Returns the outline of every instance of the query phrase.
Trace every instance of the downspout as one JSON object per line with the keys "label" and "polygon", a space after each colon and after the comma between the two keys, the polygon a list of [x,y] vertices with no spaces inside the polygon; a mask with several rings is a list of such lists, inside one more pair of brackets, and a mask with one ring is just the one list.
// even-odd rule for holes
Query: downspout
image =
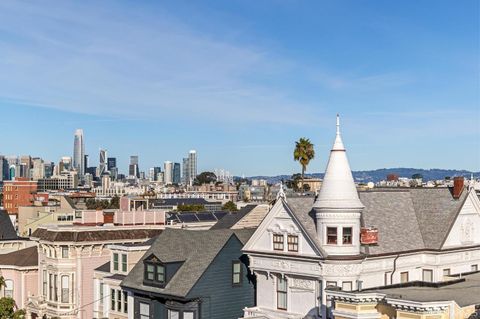
{"label": "downspout", "polygon": [[397,268],[397,261],[400,256],[401,255],[396,255],[396,256],[393,262],[393,270],[390,276],[390,283],[392,286],[393,282],[393,276]]}

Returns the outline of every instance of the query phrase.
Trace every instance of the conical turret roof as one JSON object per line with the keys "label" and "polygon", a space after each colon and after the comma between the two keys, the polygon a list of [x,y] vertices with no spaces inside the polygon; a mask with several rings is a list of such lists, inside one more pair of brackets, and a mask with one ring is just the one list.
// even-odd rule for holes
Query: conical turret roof
{"label": "conical turret roof", "polygon": [[363,208],[364,207],[359,198],[352,174],[347,157],[345,148],[340,133],[340,126],[339,117],[337,114],[337,125],[335,141],[332,148],[321,188],[313,207],[318,208],[347,209]]}

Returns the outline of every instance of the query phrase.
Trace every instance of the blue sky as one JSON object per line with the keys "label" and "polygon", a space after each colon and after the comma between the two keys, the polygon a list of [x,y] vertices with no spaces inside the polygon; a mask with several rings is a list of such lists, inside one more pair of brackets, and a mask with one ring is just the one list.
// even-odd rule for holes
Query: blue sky
{"label": "blue sky", "polygon": [[319,173],[324,170],[335,131],[335,114],[341,113],[343,135],[353,170],[398,167],[480,169],[480,8],[477,0],[453,1],[356,1],[231,0],[224,1],[6,1],[0,3],[0,155],[29,154],[54,161],[72,153],[75,128],[84,128],[87,152],[96,165],[99,147],[108,149],[110,156],[116,156],[122,171],[126,171],[129,155],[138,154],[142,171],[168,160],[179,161],[191,149],[198,150],[200,171],[223,167],[238,175],[297,173],[300,166],[291,159],[294,141],[305,135],[315,144],[317,155],[306,171]]}

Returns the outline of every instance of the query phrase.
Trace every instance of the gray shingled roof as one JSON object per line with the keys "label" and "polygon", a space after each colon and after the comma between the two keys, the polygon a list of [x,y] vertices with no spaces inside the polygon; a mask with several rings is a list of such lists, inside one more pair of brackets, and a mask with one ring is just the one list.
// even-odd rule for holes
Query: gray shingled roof
{"label": "gray shingled roof", "polygon": [[[149,249],[121,283],[122,287],[140,290],[159,294],[186,297],[189,292],[216,256],[232,236],[236,236],[244,246],[255,230],[232,230],[228,229],[216,230],[194,230],[166,229],[156,240]],[[153,254],[163,263],[178,262],[184,262],[164,288],[160,288],[143,285],[144,267],[143,260]]]}
{"label": "gray shingled roof", "polygon": [[238,222],[251,211],[257,206],[255,205],[246,205],[246,206],[242,208],[237,212],[230,213],[226,215],[222,218],[214,225],[210,228],[213,230],[218,229],[228,229],[235,225]]}
{"label": "gray shingled roof", "polygon": [[[444,241],[468,195],[468,190],[464,189],[459,199],[454,199],[449,188],[411,188],[409,189],[376,189],[359,192],[360,199],[365,206],[361,220],[362,226],[373,226],[378,228],[379,234],[379,240],[378,245],[365,247],[366,255],[384,254],[423,249],[441,249]],[[312,210],[314,198],[310,197],[298,197],[296,198],[288,198],[286,204],[298,219],[319,250],[322,251],[316,233],[315,217]]]}
{"label": "gray shingled roof", "polygon": [[0,239],[2,240],[17,239],[18,237],[14,227],[6,210],[0,210]]}
{"label": "gray shingled roof", "polygon": [[36,245],[31,247],[12,252],[5,254],[0,254],[0,265],[5,265],[23,267],[27,267],[38,266],[38,249]]}

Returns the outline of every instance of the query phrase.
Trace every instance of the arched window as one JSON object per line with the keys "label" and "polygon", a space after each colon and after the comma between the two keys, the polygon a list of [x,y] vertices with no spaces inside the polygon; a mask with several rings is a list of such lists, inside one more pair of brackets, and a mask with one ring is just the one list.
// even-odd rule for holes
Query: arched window
{"label": "arched window", "polygon": [[13,298],[14,288],[14,284],[13,280],[5,280],[4,295],[6,297]]}

